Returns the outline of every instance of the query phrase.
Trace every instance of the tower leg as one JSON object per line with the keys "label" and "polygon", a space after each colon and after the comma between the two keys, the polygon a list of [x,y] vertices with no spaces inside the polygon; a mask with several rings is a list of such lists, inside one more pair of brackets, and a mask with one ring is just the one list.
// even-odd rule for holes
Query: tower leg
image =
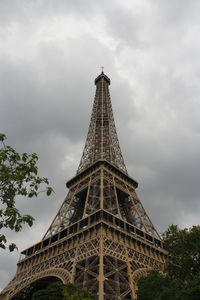
{"label": "tower leg", "polygon": [[103,236],[101,236],[100,241],[100,252],[99,269],[99,294],[98,292],[99,299],[97,300],[104,300],[104,262],[103,245]]}

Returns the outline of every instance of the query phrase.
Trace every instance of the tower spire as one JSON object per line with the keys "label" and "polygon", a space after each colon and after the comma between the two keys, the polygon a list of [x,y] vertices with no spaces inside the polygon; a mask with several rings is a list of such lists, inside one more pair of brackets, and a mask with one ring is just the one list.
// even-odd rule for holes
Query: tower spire
{"label": "tower spire", "polygon": [[87,137],[81,160],[78,169],[77,173],[79,173],[94,163],[99,160],[105,160],[109,162],[122,171],[127,173],[127,171],[121,151],[116,130],[110,97],[109,86],[111,83],[110,79],[104,74],[102,69],[102,73],[95,79],[96,90],[90,123]]}

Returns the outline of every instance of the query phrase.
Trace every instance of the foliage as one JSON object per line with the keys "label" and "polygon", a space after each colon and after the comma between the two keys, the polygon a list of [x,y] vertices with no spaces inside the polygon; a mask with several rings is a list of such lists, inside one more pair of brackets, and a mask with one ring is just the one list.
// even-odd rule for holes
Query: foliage
{"label": "foliage", "polygon": [[31,299],[32,300],[58,300],[56,299],[63,300],[94,300],[94,296],[89,292],[83,290],[77,289],[74,285],[70,284],[65,285],[60,282],[53,282],[55,283],[50,283],[46,289],[43,289],[38,291],[34,293]]}
{"label": "foliage", "polygon": [[163,237],[166,249],[171,257],[166,264],[165,274],[161,274],[158,270],[153,270],[149,271],[147,276],[140,278],[138,282],[138,300],[196,300],[200,299],[200,226],[194,226],[189,229],[180,229],[175,225],[171,225],[164,234]]}
{"label": "foliage", "polygon": [[94,297],[92,293],[88,291],[78,289],[74,286],[72,284],[67,284],[63,290],[63,299],[68,300],[94,300]]}
{"label": "foliage", "polygon": [[[38,176],[38,169],[37,165],[38,157],[35,153],[31,154],[23,153],[21,155],[18,153],[11,147],[5,144],[6,137],[4,134],[0,134],[0,141],[1,145],[0,152],[0,204],[1,202],[0,211],[0,230],[7,228],[16,232],[18,232],[22,229],[22,225],[26,223],[30,226],[32,226],[34,219],[31,215],[22,215],[20,211],[16,208],[15,203],[17,196],[24,196],[30,198],[34,196],[38,196],[41,191],[39,189],[42,183],[46,185],[46,193],[48,197],[53,191],[50,186],[47,178],[42,178]],[[0,248],[5,249],[7,241],[5,234],[0,234]],[[9,250],[12,251],[18,247],[13,243],[9,245]]]}
{"label": "foliage", "polygon": [[199,276],[192,280],[184,281],[180,279],[175,278],[171,278],[169,275],[165,275],[161,274],[158,270],[151,270],[146,277],[140,277],[138,284],[138,290],[137,294],[138,296],[138,300],[196,300],[200,300],[200,278]]}
{"label": "foliage", "polygon": [[63,288],[63,284],[60,282],[52,282],[54,283],[50,283],[47,288],[43,289],[37,291],[32,295],[31,300],[58,300],[63,299],[63,293],[62,295]]}
{"label": "foliage", "polygon": [[173,258],[173,259],[168,261],[167,266],[167,271],[169,275],[173,278],[178,278],[184,280],[193,280],[196,276],[200,276],[200,226],[194,226],[188,230],[187,228],[183,229],[184,230],[179,229],[177,225],[171,225],[167,231],[165,232],[163,236],[166,249]]}
{"label": "foliage", "polygon": [[170,300],[177,300],[181,299],[180,294],[181,282],[177,280],[173,280],[173,281],[167,276],[162,275],[158,270],[154,269],[154,270],[149,271],[147,276],[146,277],[142,277],[139,279],[138,286],[138,290],[137,294],[138,296],[138,300],[165,300],[163,299]]}

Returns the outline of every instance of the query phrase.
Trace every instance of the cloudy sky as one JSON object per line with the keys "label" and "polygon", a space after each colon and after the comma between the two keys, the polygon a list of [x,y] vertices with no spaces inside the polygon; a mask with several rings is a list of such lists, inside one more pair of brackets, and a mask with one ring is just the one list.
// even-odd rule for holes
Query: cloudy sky
{"label": "cloudy sky", "polygon": [[[19,152],[38,153],[40,175],[48,178],[56,193],[48,198],[43,194],[37,199],[18,199],[17,204],[23,212],[32,214],[36,219],[33,228],[25,227],[21,234],[9,233],[9,239],[17,243],[20,251],[41,239],[47,229],[65,197],[67,192],[65,182],[74,176],[79,163],[87,133],[95,90],[94,80],[99,74],[103,65],[104,71],[111,79],[110,89],[117,130],[123,154],[130,176],[139,181],[138,194],[157,229],[162,232],[172,223],[185,227],[198,224],[200,216],[200,161],[199,157],[200,149],[200,23],[199,15],[200,5],[199,0],[175,0],[171,1],[157,0],[58,0],[0,0],[0,131],[7,135],[7,143],[11,145]],[[11,253],[0,249],[0,290],[4,287],[15,274],[19,252]]]}

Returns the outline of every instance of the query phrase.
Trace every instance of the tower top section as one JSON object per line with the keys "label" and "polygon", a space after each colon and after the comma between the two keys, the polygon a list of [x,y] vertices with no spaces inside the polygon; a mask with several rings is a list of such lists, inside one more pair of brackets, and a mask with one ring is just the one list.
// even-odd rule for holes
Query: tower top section
{"label": "tower top section", "polygon": [[118,139],[115,125],[110,96],[109,90],[109,86],[111,82],[108,76],[105,75],[103,70],[100,75],[95,79],[96,90],[90,122],[88,133],[85,145],[79,167],[77,172],[78,174],[86,169],[99,160],[103,160],[107,161],[122,171],[127,174],[127,172],[123,157],[121,151]]}
{"label": "tower top section", "polygon": [[101,80],[105,80],[105,82],[107,82],[110,86],[111,82],[111,79],[110,81],[109,77],[106,76],[103,71],[102,71],[100,75],[95,79],[95,85],[97,85]]}

